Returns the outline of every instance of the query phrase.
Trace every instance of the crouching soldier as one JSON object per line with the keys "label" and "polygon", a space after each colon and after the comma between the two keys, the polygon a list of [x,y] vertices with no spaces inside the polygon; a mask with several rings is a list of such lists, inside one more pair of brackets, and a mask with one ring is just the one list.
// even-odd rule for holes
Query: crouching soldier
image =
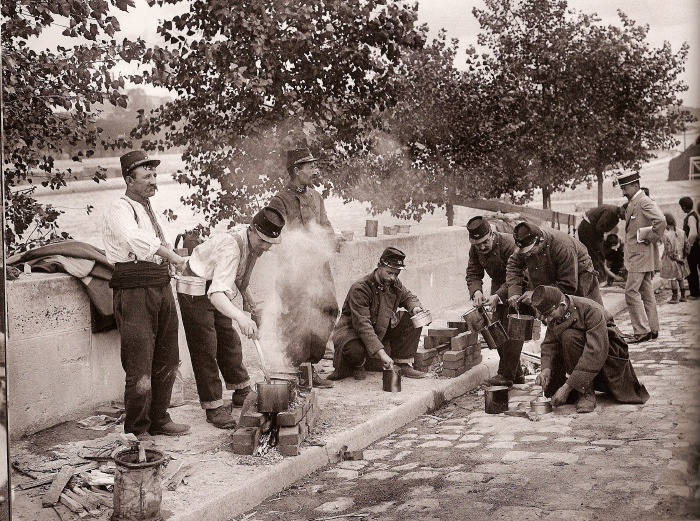
{"label": "crouching soldier", "polygon": [[236,322],[241,331],[249,338],[258,338],[257,324],[231,301],[239,291],[242,295],[244,309],[252,309],[253,304],[247,289],[256,260],[273,245],[280,242],[280,234],[285,223],[284,216],[272,207],[265,207],[256,214],[248,227],[241,231],[231,231],[215,235],[193,249],[184,271],[185,275],[194,275],[207,280],[206,294],[200,296],[178,293],[178,299],[201,407],[206,410],[206,420],[218,428],[227,429],[235,428],[236,424],[232,416],[232,409],[223,405],[222,386],[219,371],[223,376],[227,390],[232,390],[232,405],[240,407],[251,390],[248,372],[244,366],[241,340],[231,323]]}
{"label": "crouching soldier", "polygon": [[538,286],[532,293],[531,302],[547,326],[547,332],[541,344],[541,372],[535,381],[544,388],[545,396],[552,397],[552,405],[556,407],[575,400],[577,413],[591,413],[596,407],[595,390],[607,392],[620,403],[643,404],[650,398],[647,390],[637,379],[628,354],[628,348],[608,314],[600,304],[587,298],[563,294],[558,288],[551,286]]}
{"label": "crouching soldier", "polygon": [[[388,247],[382,254],[376,269],[353,284],[350,289],[343,305],[340,317],[333,334],[334,347],[334,370],[328,379],[337,380],[351,376],[358,380],[365,379],[365,370],[391,369],[395,365],[399,367],[401,375],[410,378],[424,378],[426,374],[413,368],[412,364],[418,347],[421,329],[413,326],[411,316],[423,311],[420,301],[398,281],[398,276],[405,267],[405,254],[396,248]],[[409,312],[397,312],[400,307]]]}

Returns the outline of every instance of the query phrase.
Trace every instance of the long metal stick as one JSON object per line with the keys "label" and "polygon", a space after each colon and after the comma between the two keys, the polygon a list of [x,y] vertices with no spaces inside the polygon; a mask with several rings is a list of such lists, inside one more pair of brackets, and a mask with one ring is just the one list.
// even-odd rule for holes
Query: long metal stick
{"label": "long metal stick", "polygon": [[266,383],[271,383],[270,377],[266,367],[265,359],[263,351],[258,339],[253,339],[254,343],[258,353],[260,360]]}

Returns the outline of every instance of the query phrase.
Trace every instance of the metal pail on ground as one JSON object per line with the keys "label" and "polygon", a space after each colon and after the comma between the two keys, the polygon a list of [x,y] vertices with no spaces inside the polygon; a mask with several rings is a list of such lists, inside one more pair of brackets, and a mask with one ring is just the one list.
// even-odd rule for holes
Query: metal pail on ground
{"label": "metal pail on ground", "polygon": [[504,412],[508,409],[508,387],[502,386],[491,386],[485,388],[484,392],[485,400],[485,412],[489,414],[498,414]]}
{"label": "metal pail on ground", "polygon": [[390,392],[401,392],[401,378],[400,369],[396,367],[391,368],[393,369],[387,369],[383,370],[383,391]]}
{"label": "metal pail on ground", "polygon": [[146,456],[146,462],[139,462],[139,451],[137,447],[131,447],[120,451],[113,456],[116,466],[113,497],[113,510],[112,521],[163,521],[160,510],[162,495],[162,464],[164,460],[164,455],[161,451],[149,448],[145,450]]}

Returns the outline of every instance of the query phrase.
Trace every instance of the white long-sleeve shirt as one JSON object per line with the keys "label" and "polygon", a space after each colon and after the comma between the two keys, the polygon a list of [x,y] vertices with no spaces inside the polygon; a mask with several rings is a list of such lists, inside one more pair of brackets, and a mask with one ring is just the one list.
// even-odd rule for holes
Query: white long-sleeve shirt
{"label": "white long-sleeve shirt", "polygon": [[[188,261],[190,269],[198,276],[212,281],[207,293],[209,297],[215,292],[223,292],[231,300],[238,294],[238,284],[243,276],[248,261],[249,247],[246,229],[236,231],[232,230],[224,233],[215,234],[194,249]],[[238,235],[243,249],[239,248],[239,243],[234,236]]]}
{"label": "white long-sleeve shirt", "polygon": [[[102,228],[104,249],[110,263],[131,262],[137,260],[154,262],[159,264],[163,262],[163,258],[154,254],[162,244],[171,250],[171,245],[162,243],[143,204],[130,199],[125,195],[111,203],[105,214]],[[163,230],[162,223],[154,211],[154,217]]]}

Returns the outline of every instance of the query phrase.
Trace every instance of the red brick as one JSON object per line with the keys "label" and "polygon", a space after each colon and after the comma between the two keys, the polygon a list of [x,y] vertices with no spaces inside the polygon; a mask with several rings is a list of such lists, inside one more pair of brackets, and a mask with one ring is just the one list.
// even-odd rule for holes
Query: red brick
{"label": "red brick", "polygon": [[235,445],[239,445],[256,444],[259,440],[261,429],[254,427],[240,427],[233,432],[232,439],[232,443]]}
{"label": "red brick", "polygon": [[443,337],[427,336],[423,336],[423,348],[426,350],[434,349],[445,341]]}
{"label": "red brick", "polygon": [[277,445],[277,449],[282,456],[296,456],[300,453],[300,449],[298,445]]}
{"label": "red brick", "polygon": [[449,369],[453,370],[460,369],[465,366],[465,361],[466,360],[463,359],[456,361],[451,361],[443,362],[443,368],[445,369]]}
{"label": "red brick", "polygon": [[450,349],[454,351],[458,351],[466,349],[469,345],[468,341],[468,337],[469,333],[460,333],[460,334],[452,338],[450,342]]}
{"label": "red brick", "polygon": [[465,351],[446,351],[442,356],[443,362],[453,362],[462,361],[465,357]]}
{"label": "red brick", "polygon": [[239,419],[238,427],[257,427],[261,425],[264,421],[264,417],[263,413],[247,411],[245,415]]}
{"label": "red brick", "polygon": [[467,335],[467,345],[472,346],[479,346],[479,334],[480,333],[476,332],[469,331]]}
{"label": "red brick", "polygon": [[303,412],[302,407],[296,407],[296,408],[285,411],[278,413],[277,418],[278,425],[285,427],[291,427],[298,424],[302,420],[303,416]]}
{"label": "red brick", "polygon": [[428,331],[428,336],[442,337],[449,338],[456,336],[459,332],[457,328],[429,328]]}
{"label": "red brick", "polygon": [[279,445],[298,445],[303,439],[300,426],[298,425],[294,427],[283,427],[279,429]]}
{"label": "red brick", "polygon": [[416,353],[414,359],[415,362],[420,362],[426,360],[430,360],[437,355],[437,349],[419,349]]}
{"label": "red brick", "polygon": [[448,377],[449,378],[453,378],[458,376],[462,374],[467,371],[467,367],[463,367],[459,369],[443,369],[442,376]]}
{"label": "red brick", "polygon": [[459,321],[455,322],[448,321],[447,325],[448,325],[449,328],[456,328],[461,333],[467,332],[468,331],[468,327],[467,323],[463,321]]}

